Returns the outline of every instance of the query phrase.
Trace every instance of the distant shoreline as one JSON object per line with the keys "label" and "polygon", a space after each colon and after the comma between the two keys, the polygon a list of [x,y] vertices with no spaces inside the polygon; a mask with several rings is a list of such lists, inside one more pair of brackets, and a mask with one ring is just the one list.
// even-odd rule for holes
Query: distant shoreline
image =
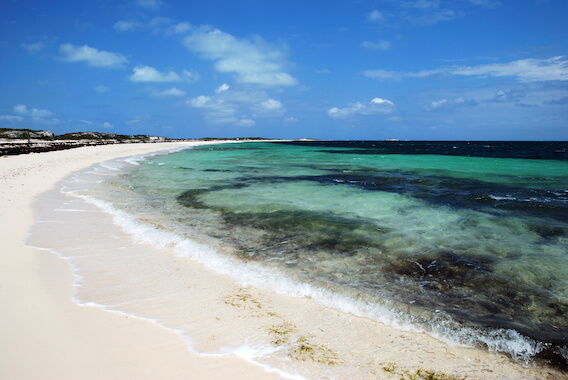
{"label": "distant shoreline", "polygon": [[[156,143],[153,141],[148,142],[140,140],[136,141],[129,140],[125,141],[109,140],[55,140],[51,141],[47,140],[0,140],[0,156],[16,155],[34,153],[39,153],[53,151],[64,150],[82,147],[131,143]],[[161,144],[164,141],[160,141]]]}
{"label": "distant shoreline", "polygon": [[269,139],[257,138],[245,138],[223,139],[219,138],[183,139],[144,139],[133,138],[131,139],[89,139],[67,140],[23,139],[0,139],[0,156],[10,156],[33,153],[38,153],[71,149],[83,147],[120,144],[143,144],[187,142],[242,141],[278,141]]}

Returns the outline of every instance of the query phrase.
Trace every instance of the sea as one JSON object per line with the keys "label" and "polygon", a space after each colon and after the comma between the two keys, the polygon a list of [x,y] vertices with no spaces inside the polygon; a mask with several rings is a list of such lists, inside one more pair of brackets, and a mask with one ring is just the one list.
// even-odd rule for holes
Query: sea
{"label": "sea", "polygon": [[[164,154],[151,155],[110,161],[68,179],[61,190],[66,194],[80,197],[119,216],[114,222],[131,229],[133,224],[153,227],[147,236],[147,244],[165,244],[160,239],[191,241],[203,249],[198,259],[219,270],[297,297],[310,297],[324,305],[400,326],[410,326],[440,339],[503,353],[523,363],[543,362],[565,370],[568,366],[568,142],[352,141],[301,141],[264,141],[203,145]],[[223,256],[239,264],[242,270],[230,271],[223,267]]]}

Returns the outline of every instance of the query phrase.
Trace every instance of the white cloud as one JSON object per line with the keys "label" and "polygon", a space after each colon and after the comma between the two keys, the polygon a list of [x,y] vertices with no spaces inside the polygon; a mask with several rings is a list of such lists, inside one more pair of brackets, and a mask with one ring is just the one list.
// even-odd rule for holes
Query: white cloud
{"label": "white cloud", "polygon": [[230,86],[225,83],[223,84],[214,91],[218,94],[219,94],[228,90],[229,90]]}
{"label": "white cloud", "polygon": [[184,69],[181,76],[174,71],[161,72],[152,67],[148,66],[137,66],[133,68],[134,73],[130,76],[129,75],[129,80],[133,82],[177,82],[186,81],[191,83],[195,82],[200,79],[200,74],[193,70],[189,71]]}
{"label": "white cloud", "polygon": [[366,103],[362,103],[358,102],[350,104],[347,107],[343,108],[334,107],[328,110],[328,116],[336,118],[347,118],[351,116],[358,115],[366,115],[381,114],[390,113],[394,111],[395,107],[394,103],[388,100],[381,98],[373,98],[370,102]]}
{"label": "white cloud", "polygon": [[259,84],[271,86],[292,86],[298,83],[296,79],[284,71],[285,63],[285,51],[283,47],[278,48],[270,45],[259,38],[253,40],[239,39],[218,29],[214,29],[207,27],[202,27],[195,30],[189,35],[184,38],[184,43],[187,48],[206,59],[215,60],[214,66],[217,71],[227,73],[236,73],[238,81],[242,83]]}
{"label": "white cloud", "polygon": [[298,83],[296,79],[287,73],[273,73],[251,72],[245,73],[240,73],[240,82],[244,83],[257,84],[271,86],[293,86]]}
{"label": "white cloud", "polygon": [[19,115],[12,116],[10,115],[5,115],[5,120],[14,121],[22,121],[26,118],[30,118],[33,122],[37,122],[42,124],[46,124],[53,125],[57,124],[61,121],[56,118],[50,118],[53,114],[49,111],[44,109],[40,109],[34,108],[29,109],[26,105],[18,104],[13,107],[14,112]]}
{"label": "white cloud", "polygon": [[375,9],[368,14],[367,15],[367,20],[371,22],[380,22],[385,20],[385,15],[381,12]]}
{"label": "white cloud", "polygon": [[209,107],[214,105],[212,101],[214,99],[213,98],[206,96],[203,95],[190,99],[189,104],[193,107],[198,108],[202,108]]}
{"label": "white cloud", "polygon": [[373,104],[382,105],[395,106],[393,105],[395,104],[388,100],[380,98],[375,98],[371,100],[372,105]]}
{"label": "white cloud", "polygon": [[201,95],[187,101],[187,105],[194,108],[200,108],[205,110],[205,119],[212,124],[231,124],[239,126],[245,126],[247,127],[255,125],[255,121],[245,116],[236,117],[240,106],[234,102],[228,101],[218,98],[214,96],[213,97]]}
{"label": "white cloud", "polygon": [[402,72],[382,70],[382,69],[365,71],[361,74],[370,78],[384,80],[392,79],[397,80],[408,78],[420,78],[435,75],[474,76],[481,77],[511,77],[521,82],[533,82],[557,80],[568,80],[568,60],[562,56],[545,59],[527,59],[514,61],[507,63],[500,63],[472,66],[456,66],[431,70],[426,70],[415,72]]}
{"label": "white cloud", "polygon": [[102,126],[105,129],[112,129],[113,127],[113,125],[112,124],[108,122],[104,122]]}
{"label": "white cloud", "polygon": [[473,107],[479,105],[476,101],[472,99],[465,99],[460,97],[449,101],[445,98],[441,100],[432,102],[428,105],[423,108],[427,111],[436,111],[452,109],[458,108],[469,107]]}
{"label": "white cloud", "polygon": [[267,110],[271,111],[275,110],[279,110],[283,109],[283,106],[281,102],[277,100],[273,99],[269,99],[265,101],[264,100],[261,104],[260,102],[261,107]]}
{"label": "white cloud", "polygon": [[228,84],[224,83],[216,89],[214,94],[210,95],[202,95],[194,97],[186,101],[186,106],[194,108],[201,109],[204,115],[206,121],[215,124],[252,125],[254,119],[262,117],[279,117],[285,114],[286,110],[281,101],[269,97],[265,91],[257,90],[256,91],[244,90],[234,91]]}
{"label": "white cloud", "polygon": [[154,68],[149,66],[137,66],[133,69],[134,73],[129,77],[130,81],[137,82],[178,82],[183,79],[176,73],[172,71],[165,73],[160,72]]}
{"label": "white cloud", "polygon": [[94,88],[95,91],[100,93],[104,93],[108,91],[109,91],[109,87],[100,85],[95,87]]}
{"label": "white cloud", "polygon": [[447,99],[443,99],[439,101],[433,101],[431,104],[431,105],[425,107],[426,110],[432,110],[437,109],[444,106],[447,102]]}
{"label": "white cloud", "polygon": [[378,40],[380,41],[373,42],[369,41],[365,41],[361,44],[364,48],[372,50],[380,50],[382,51],[389,50],[392,44],[388,41],[382,40]]}
{"label": "white cloud", "polygon": [[255,115],[261,117],[270,117],[281,116],[287,111],[283,105],[279,100],[272,99],[268,99],[252,106],[252,109]]}
{"label": "white cloud", "polygon": [[565,57],[560,56],[547,59],[529,59],[519,60],[503,64],[494,64],[482,65],[471,67],[461,67],[450,70],[453,75],[479,76],[504,77],[514,77],[523,82],[531,82],[555,80],[568,80],[568,61]]}
{"label": "white cloud", "polygon": [[170,96],[179,97],[186,95],[185,91],[179,89],[175,87],[159,92],[156,92],[152,94],[153,96],[160,97],[166,97]]}
{"label": "white cloud", "polygon": [[69,62],[77,62],[84,61],[90,66],[95,67],[116,68],[123,67],[124,64],[128,62],[125,56],[117,53],[108,52],[104,51],[100,51],[87,45],[79,46],[75,46],[69,43],[60,45],[61,60]]}
{"label": "white cloud", "polygon": [[27,116],[34,118],[43,118],[48,117],[53,114],[50,111],[37,109],[36,108],[28,109],[27,106],[23,105],[24,104],[20,104],[13,107],[14,111],[15,112],[22,115]]}

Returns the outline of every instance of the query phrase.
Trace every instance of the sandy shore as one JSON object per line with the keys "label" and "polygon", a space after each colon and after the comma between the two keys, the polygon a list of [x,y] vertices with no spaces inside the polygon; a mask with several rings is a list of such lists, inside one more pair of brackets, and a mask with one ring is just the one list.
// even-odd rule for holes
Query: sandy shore
{"label": "sandy shore", "polygon": [[28,230],[35,220],[32,204],[36,196],[52,188],[67,175],[101,161],[119,157],[173,148],[194,143],[168,143],[164,144],[132,144],[77,148],[72,150],[6,157],[0,157],[0,212],[2,248],[0,254],[0,373],[1,379],[128,379],[249,378],[274,378],[262,369],[236,357],[203,357],[190,353],[179,336],[150,322],[104,311],[97,308],[77,306],[72,300],[72,275],[68,263],[47,252],[22,246]]}
{"label": "sandy shore", "polygon": [[[126,245],[127,236],[110,228],[111,217],[93,207],[89,224],[81,226],[120,242],[120,254],[112,256],[118,262],[122,260],[133,268],[140,266],[140,273],[147,269],[149,256],[160,265],[167,263],[173,267],[143,280],[147,288],[132,287],[123,292],[102,295],[97,285],[103,282],[120,287],[123,273],[106,270],[87,275],[77,297],[96,303],[114,306],[105,311],[97,307],[80,306],[73,302],[73,277],[70,264],[53,254],[21,245],[41,209],[32,209],[34,199],[49,190],[70,173],[109,159],[182,146],[192,143],[113,145],[0,158],[0,203],[2,249],[0,255],[0,379],[130,378],[241,379],[280,378],[284,373],[269,372],[231,353],[221,356],[202,356],[189,351],[181,336],[194,337],[193,348],[200,352],[221,352],[223,347],[244,347],[251,344],[277,352],[256,360],[263,365],[310,378],[350,378],[409,379],[421,371],[435,372],[439,379],[463,378],[472,379],[565,379],[563,374],[543,368],[525,367],[500,354],[446,344],[426,334],[401,330],[366,318],[357,317],[317,303],[310,299],[285,296],[263,286],[251,287],[228,276],[212,272],[198,262],[180,258],[173,252],[132,241]],[[69,238],[64,245],[75,245],[84,253],[72,259],[75,265],[102,253],[89,248],[89,243]],[[128,252],[153,251],[153,255],[139,258]],[[141,293],[134,299],[123,299],[124,293],[132,294]],[[148,320],[159,321],[169,329],[161,328]]]}

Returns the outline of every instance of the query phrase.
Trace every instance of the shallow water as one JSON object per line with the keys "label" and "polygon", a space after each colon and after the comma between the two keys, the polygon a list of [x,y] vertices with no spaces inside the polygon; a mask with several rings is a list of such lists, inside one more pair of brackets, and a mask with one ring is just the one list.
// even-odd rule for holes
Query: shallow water
{"label": "shallow water", "polygon": [[263,279],[273,287],[293,295],[299,286],[308,285],[340,297],[343,310],[391,323],[410,326],[441,338],[506,353],[526,363],[536,357],[565,369],[568,353],[568,165],[565,143],[522,143],[428,143],[332,142],[287,144],[255,143],[202,146],[176,153],[132,161],[128,171],[120,165],[96,169],[89,178],[79,176],[69,182],[65,191],[122,211],[173,236],[205,244],[242,263],[253,263],[269,270],[265,273],[259,270],[235,272],[234,276],[261,276],[279,273],[282,277]]}
{"label": "shallow water", "polygon": [[[138,194],[143,205],[124,205],[162,214],[177,234],[198,231],[206,242],[210,237],[232,247],[234,255],[277,269],[296,281],[309,283],[371,304],[386,305],[404,319],[423,325],[425,329],[471,343],[487,344],[494,349],[508,351],[517,331],[533,345],[533,353],[509,352],[514,355],[541,355],[550,360],[561,360],[568,340],[568,178],[568,160],[554,159],[458,156],[453,142],[425,155],[422,147],[409,154],[393,154],[397,147],[380,148],[354,143],[342,147],[335,144],[287,144],[251,143],[226,146],[205,146],[145,161],[127,176],[128,185]],[[544,156],[532,143],[526,155]],[[496,153],[484,143],[478,148]],[[451,156],[439,151],[450,148]]]}

